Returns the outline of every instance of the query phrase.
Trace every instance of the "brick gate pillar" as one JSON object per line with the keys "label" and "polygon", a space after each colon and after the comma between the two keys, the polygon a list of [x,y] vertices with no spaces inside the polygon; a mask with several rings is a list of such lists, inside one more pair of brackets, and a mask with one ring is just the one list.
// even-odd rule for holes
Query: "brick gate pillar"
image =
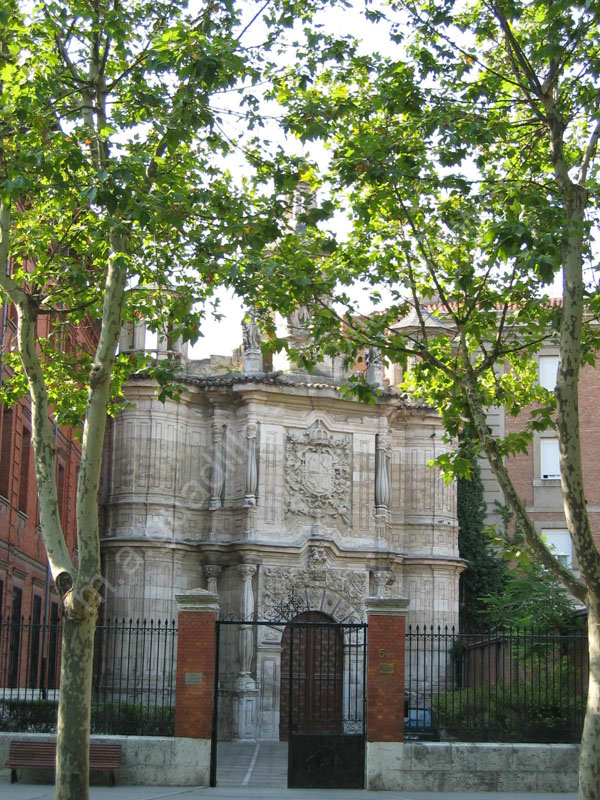
{"label": "brick gate pillar", "polygon": [[386,752],[385,743],[403,741],[404,725],[405,621],[409,600],[404,598],[391,598],[369,597],[367,602],[368,637],[367,666],[367,726],[366,789],[379,789],[379,762]]}
{"label": "brick gate pillar", "polygon": [[177,670],[176,681],[175,736],[206,740],[210,743],[212,730],[215,675],[216,621],[219,606],[217,595],[202,589],[196,589],[175,595],[179,610],[178,622]]}

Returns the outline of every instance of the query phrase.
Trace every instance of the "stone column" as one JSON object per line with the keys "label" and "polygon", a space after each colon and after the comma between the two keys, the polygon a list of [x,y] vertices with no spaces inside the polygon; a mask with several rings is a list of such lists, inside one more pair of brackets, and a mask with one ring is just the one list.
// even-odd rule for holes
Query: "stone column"
{"label": "stone column", "polygon": [[218,596],[217,580],[222,571],[222,567],[217,565],[208,565],[208,564],[203,567],[204,574],[207,581],[207,591],[217,596]]}
{"label": "stone column", "polygon": [[[238,650],[240,670],[236,683],[236,696],[234,700],[234,728],[238,739],[245,739],[256,738],[257,729],[258,688],[255,680],[251,674],[254,651],[254,644],[255,626],[250,623],[240,625],[238,644]],[[242,579],[240,619],[249,621],[253,619],[255,606],[252,579],[257,570],[257,566],[253,564],[239,564],[238,569]]]}
{"label": "stone column", "polygon": [[387,546],[387,529],[389,518],[389,505],[391,498],[391,483],[389,471],[388,440],[386,434],[376,434],[375,471],[375,516],[376,538],[378,546]]}
{"label": "stone column", "polygon": [[[239,564],[238,570],[242,578],[241,607],[241,619],[251,621],[254,615],[254,595],[252,585],[252,579],[257,569],[256,565],[250,564]],[[253,625],[241,625],[239,643],[240,677],[246,678],[250,675],[253,656],[253,640],[254,636]]]}
{"label": "stone column", "polygon": [[175,736],[204,740],[205,744],[202,749],[206,749],[206,772],[198,776],[199,785],[208,785],[209,775],[211,733],[213,726],[213,705],[215,677],[216,620],[219,607],[217,596],[200,588],[176,595],[179,611],[178,622],[177,671],[176,683]]}
{"label": "stone column", "polygon": [[257,445],[258,425],[254,422],[249,422],[246,429],[247,451],[246,476],[246,488],[244,506],[249,507],[256,506],[257,500],[258,476]]}
{"label": "stone column", "polygon": [[209,504],[209,509],[214,510],[222,507],[222,494],[224,486],[223,446],[224,442],[225,425],[219,420],[213,421],[213,457],[211,479],[211,494]]}
{"label": "stone column", "polygon": [[387,513],[391,496],[391,489],[389,471],[388,448],[387,437],[383,434],[376,434],[376,450],[375,473],[375,509],[376,513]]}
{"label": "stone column", "polygon": [[393,766],[398,757],[396,750],[403,741],[404,727],[405,619],[409,603],[407,598],[395,598],[369,597],[367,602],[368,638],[367,695],[367,738],[366,789],[387,789],[389,785],[386,769]]}

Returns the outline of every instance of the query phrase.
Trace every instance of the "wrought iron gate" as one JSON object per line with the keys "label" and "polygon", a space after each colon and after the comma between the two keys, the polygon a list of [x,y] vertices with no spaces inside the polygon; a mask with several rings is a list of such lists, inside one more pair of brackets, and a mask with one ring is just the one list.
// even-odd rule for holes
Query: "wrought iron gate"
{"label": "wrought iron gate", "polygon": [[[260,705],[268,697],[279,699],[279,740],[288,742],[288,787],[295,788],[364,788],[366,645],[366,623],[338,623],[322,612],[306,610],[306,604],[287,602],[275,619],[261,620],[220,619],[217,623],[217,659],[211,771],[211,785],[216,786],[217,739],[236,738],[235,725],[231,727],[232,708],[241,709],[240,699],[245,693],[239,686],[256,684],[257,712],[262,713]],[[279,651],[280,665],[277,686],[260,685],[266,679],[257,667],[262,646]],[[252,661],[251,674],[247,670]]]}
{"label": "wrought iron gate", "polygon": [[[320,612],[306,612],[287,625],[283,640],[282,657],[281,718],[288,723],[288,787],[293,788],[364,788],[366,641],[366,624],[343,624],[325,620]],[[284,669],[288,667],[287,679]]]}

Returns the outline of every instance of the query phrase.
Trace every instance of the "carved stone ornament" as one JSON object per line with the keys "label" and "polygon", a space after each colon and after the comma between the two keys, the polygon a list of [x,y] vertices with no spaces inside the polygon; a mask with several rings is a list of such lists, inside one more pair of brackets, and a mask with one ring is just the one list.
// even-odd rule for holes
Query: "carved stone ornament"
{"label": "carved stone ornament", "polygon": [[379,571],[373,572],[373,577],[375,588],[375,596],[380,598],[383,597],[389,597],[391,594],[391,588],[395,582],[395,575],[389,570]]}
{"label": "carved stone ornament", "polygon": [[218,595],[217,580],[222,571],[222,567],[218,565],[204,565],[203,569],[207,580],[207,590],[213,594]]}
{"label": "carved stone ornament", "polygon": [[339,517],[347,524],[350,511],[351,475],[351,445],[349,436],[335,436],[327,431],[322,422],[318,420],[303,434],[287,433],[285,451],[286,513],[316,517],[324,515],[331,517]]}
{"label": "carved stone ornament", "polygon": [[338,619],[347,617],[350,612],[356,619],[362,619],[364,615],[365,602],[369,592],[368,573],[345,570],[325,570],[325,582],[316,579],[310,569],[301,569],[270,566],[263,568],[263,582],[260,603],[263,613],[258,615],[266,619],[273,619],[273,609],[280,607],[291,592],[301,598],[312,595],[311,589],[317,589],[319,597],[328,598],[333,601],[330,605],[326,603],[317,606],[311,603],[308,610],[322,610]]}
{"label": "carved stone ornament", "polygon": [[324,568],[327,562],[327,552],[324,547],[317,545],[311,545],[309,548],[308,559],[310,568],[313,569]]}
{"label": "carved stone ornament", "polygon": [[261,346],[261,336],[260,331],[256,323],[256,314],[252,308],[247,313],[247,321],[242,322],[243,336],[243,346],[245,352],[252,350],[260,350]]}
{"label": "carved stone ornament", "polygon": [[302,306],[292,312],[292,313],[288,318],[288,328],[290,336],[299,339],[306,339],[308,335],[307,329],[307,325],[310,318],[310,309],[306,306]]}

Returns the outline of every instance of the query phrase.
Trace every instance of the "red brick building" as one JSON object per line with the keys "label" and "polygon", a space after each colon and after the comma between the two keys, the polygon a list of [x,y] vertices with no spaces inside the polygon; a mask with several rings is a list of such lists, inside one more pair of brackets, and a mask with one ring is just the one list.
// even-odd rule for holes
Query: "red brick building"
{"label": "red brick building", "polygon": [[[549,430],[536,434],[526,453],[514,455],[506,461],[511,477],[536,527],[554,547],[563,561],[577,570],[577,566],[565,520],[558,457],[558,440],[554,431]],[[586,366],[581,369],[579,389],[580,423],[583,466],[589,516],[596,544],[600,549],[600,417],[598,410],[600,403],[600,371],[591,366]],[[558,359],[558,347],[549,345],[541,350],[537,358],[540,383],[550,390],[554,389]],[[502,495],[486,461],[481,463],[490,520],[498,523],[500,519],[496,502],[503,506]],[[503,408],[493,408],[489,413],[490,425],[500,437],[522,429],[522,417],[509,417]]]}
{"label": "red brick building", "polygon": [[[536,433],[527,453],[512,456],[507,461],[510,476],[537,529],[556,550],[561,559],[577,572],[577,566],[564,514],[558,455],[558,438],[553,430]],[[580,421],[583,465],[589,516],[596,544],[600,550],[600,416],[597,411],[600,406],[600,372],[591,366],[584,366],[580,372],[579,393]],[[502,526],[501,510],[505,505],[504,498],[487,460],[482,458],[480,464],[488,512],[488,522]],[[549,343],[541,349],[537,356],[539,381],[550,391],[554,390],[559,354],[558,345]],[[499,438],[522,430],[527,411],[513,418],[501,407],[492,407],[488,409],[488,424]],[[444,317],[432,316],[432,312],[440,310],[438,302],[422,307],[421,312],[432,333],[454,332],[454,328],[445,322]],[[398,330],[415,331],[421,322],[413,311],[397,325]],[[397,364],[388,368],[388,380],[393,386],[402,380],[402,368]],[[562,298],[554,298],[549,301],[556,307],[561,307]]]}
{"label": "red brick building", "polygon": [[[31,413],[29,400],[25,398],[9,407],[0,404],[0,619],[4,625],[4,634],[0,639],[0,673],[6,671],[9,685],[15,682],[19,673],[21,686],[26,673],[28,685],[37,685],[42,664],[41,653],[42,643],[37,636],[25,645],[17,639],[24,634],[14,625],[21,619],[31,622],[33,626],[58,620],[58,600],[47,565],[47,559],[40,526],[35,472],[31,439]],[[60,514],[69,548],[73,553],[76,547],[75,493],[80,457],[79,441],[75,438],[73,430],[56,428],[56,473]],[[14,307],[4,303],[0,319],[0,385],[10,373],[2,361],[3,354],[15,349],[16,319]],[[63,334],[63,347],[71,350],[91,343],[92,328],[75,330],[66,325]],[[39,333],[42,337],[48,333],[50,321],[44,317]],[[51,685],[54,677],[49,672],[48,678]],[[56,647],[56,642],[49,642],[49,646]]]}

